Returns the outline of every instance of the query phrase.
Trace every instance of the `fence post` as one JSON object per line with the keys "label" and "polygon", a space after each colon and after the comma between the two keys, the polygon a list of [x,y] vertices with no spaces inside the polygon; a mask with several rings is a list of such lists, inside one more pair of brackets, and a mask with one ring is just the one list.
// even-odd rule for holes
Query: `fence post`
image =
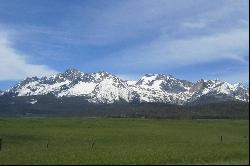
{"label": "fence post", "polygon": [[223,137],[221,135],[221,144],[223,141]]}
{"label": "fence post", "polygon": [[246,141],[247,144],[247,136],[243,136],[245,141]]}
{"label": "fence post", "polygon": [[91,145],[91,149],[93,149],[95,144],[95,141],[93,141]]}

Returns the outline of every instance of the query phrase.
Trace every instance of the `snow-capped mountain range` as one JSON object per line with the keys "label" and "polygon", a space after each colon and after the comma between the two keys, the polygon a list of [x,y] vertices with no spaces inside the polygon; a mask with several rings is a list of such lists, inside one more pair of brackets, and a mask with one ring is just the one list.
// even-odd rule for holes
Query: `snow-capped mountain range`
{"label": "snow-capped mountain range", "polygon": [[52,94],[58,97],[84,96],[90,103],[113,103],[118,101],[135,102],[155,102],[176,104],[181,105],[197,101],[202,98],[207,97],[212,97],[216,100],[238,100],[246,102],[249,102],[249,89],[240,84],[232,84],[218,80],[204,80],[202,79],[194,83],[189,81],[178,79],[170,75],[158,74],[147,74],[137,81],[124,80],[112,74],[105,72],[85,73],[75,69],[69,69],[64,72],[50,77],[45,77],[39,78],[37,77],[27,78],[5,92],[0,93],[0,95],[25,96],[31,96]]}

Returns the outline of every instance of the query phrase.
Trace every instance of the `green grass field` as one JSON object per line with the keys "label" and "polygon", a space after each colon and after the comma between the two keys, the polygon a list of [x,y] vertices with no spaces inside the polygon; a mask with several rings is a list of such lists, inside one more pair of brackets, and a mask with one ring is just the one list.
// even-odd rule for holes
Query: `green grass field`
{"label": "green grass field", "polygon": [[[249,120],[170,120],[142,119],[123,119],[81,118],[0,118],[0,136],[2,139],[2,145],[0,153],[0,164],[248,164],[249,162]],[[221,142],[221,136],[223,136],[223,142]]]}

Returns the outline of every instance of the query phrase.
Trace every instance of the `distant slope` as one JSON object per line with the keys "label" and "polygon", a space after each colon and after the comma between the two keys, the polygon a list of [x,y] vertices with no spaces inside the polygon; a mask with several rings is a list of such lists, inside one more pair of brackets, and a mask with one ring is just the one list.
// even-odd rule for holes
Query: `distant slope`
{"label": "distant slope", "polygon": [[209,118],[232,118],[249,119],[249,103],[244,102],[240,101],[232,101],[195,105],[180,105],[161,103],[129,103],[125,101],[122,101],[111,104],[99,103],[91,103],[86,100],[85,97],[78,96],[74,97],[62,97],[58,98],[53,95],[43,95],[39,96],[21,96],[17,97],[7,96],[0,96],[0,116],[72,116],[95,117],[133,117],[156,118],[163,118],[186,119]]}

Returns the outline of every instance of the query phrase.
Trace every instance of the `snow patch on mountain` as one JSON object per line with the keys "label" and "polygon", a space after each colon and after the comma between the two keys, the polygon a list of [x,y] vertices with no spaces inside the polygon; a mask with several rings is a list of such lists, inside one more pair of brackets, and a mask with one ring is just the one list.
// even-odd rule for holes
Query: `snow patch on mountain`
{"label": "snow patch on mountain", "polygon": [[[124,100],[124,101],[128,102],[133,98],[132,91],[128,86],[125,81],[124,81],[117,77],[112,75],[106,75],[106,77],[101,81],[99,83],[95,88],[93,92],[90,95],[91,99],[89,100],[90,102],[99,103],[113,103],[116,101]],[[102,75],[101,75],[102,77],[104,76]],[[97,77],[98,79],[100,78],[98,77]]]}
{"label": "snow patch on mountain", "polygon": [[34,99],[29,99],[31,100],[27,101],[27,103],[32,104],[32,105],[38,102],[38,100]]}
{"label": "snow patch on mountain", "polygon": [[18,89],[16,90],[17,96],[29,96],[38,95],[42,95],[50,93],[54,93],[55,92],[60,91],[61,87],[65,85],[67,85],[71,82],[68,80],[66,80],[66,81],[58,83],[57,83],[50,85],[46,84],[42,84],[37,81],[31,82],[22,86]]}
{"label": "snow patch on mountain", "polygon": [[137,82],[138,81],[134,81],[130,80],[132,81],[128,80],[126,82],[128,86],[134,86]]}
{"label": "snow patch on mountain", "polygon": [[70,88],[66,90],[65,90],[58,94],[59,97],[66,96],[80,96],[90,94],[95,88],[97,84],[92,82],[80,82]]}

